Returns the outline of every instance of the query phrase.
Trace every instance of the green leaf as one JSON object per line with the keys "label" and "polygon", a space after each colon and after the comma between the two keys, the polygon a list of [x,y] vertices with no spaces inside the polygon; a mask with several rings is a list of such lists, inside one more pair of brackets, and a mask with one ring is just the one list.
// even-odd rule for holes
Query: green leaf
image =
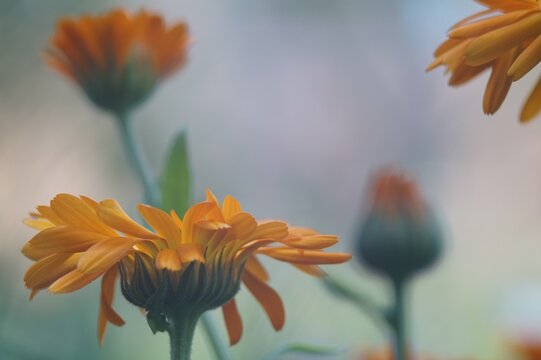
{"label": "green leaf", "polygon": [[162,208],[166,211],[175,210],[181,218],[188,208],[191,202],[191,172],[188,152],[187,139],[187,135],[185,131],[181,131],[177,136],[170,151],[161,183],[162,197]]}
{"label": "green leaf", "polygon": [[344,353],[348,350],[346,348],[334,347],[300,343],[293,343],[280,346],[269,354],[265,356],[264,360],[272,360],[279,359],[283,355],[290,353],[300,353],[313,355],[320,356],[333,356]]}

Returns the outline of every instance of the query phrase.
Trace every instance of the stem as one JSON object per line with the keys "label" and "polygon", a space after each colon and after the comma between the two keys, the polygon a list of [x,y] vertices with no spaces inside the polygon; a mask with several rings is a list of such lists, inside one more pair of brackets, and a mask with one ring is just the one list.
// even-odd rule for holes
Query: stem
{"label": "stem", "polygon": [[160,202],[160,191],[153,179],[153,176],[144,156],[140,143],[135,139],[133,126],[130,116],[126,113],[119,113],[117,116],[120,127],[122,140],[128,157],[132,165],[141,181],[144,188],[146,202],[154,206],[159,206]]}
{"label": "stem", "polygon": [[177,315],[168,318],[169,323],[168,330],[170,338],[170,348],[171,360],[191,360],[191,351],[193,339],[197,323],[200,315],[197,313],[190,313],[190,311],[185,311]]}
{"label": "stem", "polygon": [[389,322],[394,336],[394,360],[408,360],[407,350],[408,351],[405,321],[405,291],[406,279],[393,279],[392,281],[394,300],[394,304]]}
{"label": "stem", "polygon": [[210,318],[210,313],[207,312],[202,315],[201,319],[204,331],[208,340],[211,344],[216,359],[221,360],[231,360],[227,351],[227,346],[218,332],[211,317]]}
{"label": "stem", "polygon": [[[118,113],[117,116],[124,147],[131,163],[142,183],[145,193],[145,199],[149,205],[160,206],[161,202],[161,193],[159,188],[155,182],[150,169],[145,160],[141,146],[135,137],[131,119],[128,113]],[[217,360],[230,360],[226,345],[217,331],[208,313],[202,314],[203,327]],[[191,348],[191,338],[189,349],[187,355],[178,352],[180,348],[186,349],[186,345],[182,346],[178,343],[179,339],[177,335],[180,329],[171,329],[170,333],[171,341],[171,355],[173,360],[182,359],[189,359]],[[193,325],[194,331],[197,319]],[[177,356],[188,356],[184,358]],[[193,330],[191,335],[193,338]]]}

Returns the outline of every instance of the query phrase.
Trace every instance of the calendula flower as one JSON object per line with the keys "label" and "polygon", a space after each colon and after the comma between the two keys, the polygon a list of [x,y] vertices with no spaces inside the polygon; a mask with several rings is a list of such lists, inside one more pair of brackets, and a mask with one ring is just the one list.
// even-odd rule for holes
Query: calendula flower
{"label": "calendula flower", "polygon": [[541,337],[522,337],[510,340],[510,344],[513,349],[516,353],[520,355],[522,360],[541,360]]}
{"label": "calendula flower", "polygon": [[207,190],[207,200],[190,207],[181,219],[174,211],[167,213],[157,208],[145,205],[138,205],[139,212],[153,232],[131,219],[115,200],[95,201],[87,197],[64,194],[57,195],[48,206],[39,206],[26,223],[39,231],[23,248],[23,254],[35,262],[25,274],[25,283],[34,296],[40,289],[47,289],[52,293],[69,293],[77,290],[102,277],[98,334],[101,342],[108,322],[121,326],[123,321],[112,307],[115,284],[119,275],[123,295],[131,303],[146,310],[149,323],[153,331],[169,331],[172,340],[177,337],[191,338],[198,318],[203,312],[221,306],[232,345],[238,342],[242,333],[242,323],[234,297],[241,286],[245,286],[262,306],[276,331],[281,329],[286,318],[281,298],[269,285],[269,276],[257,256],[262,255],[288,263],[309,274],[321,277],[323,273],[317,265],[343,263],[351,257],[347,253],[329,253],[322,250],[337,243],[337,236],[320,234],[311,229],[292,227],[281,221],[259,221],[243,210],[237,200],[228,195],[220,205],[211,192]]}
{"label": "calendula flower", "polygon": [[[391,349],[387,347],[384,347],[380,349],[375,349],[367,350],[361,353],[359,360],[393,360],[393,353]],[[410,355],[407,360],[440,360],[443,358],[439,358],[427,355],[422,355],[416,354],[418,355]]]}
{"label": "calendula flower", "polygon": [[78,18],[63,18],[58,22],[56,31],[50,40],[50,46],[45,55],[47,63],[53,68],[78,84],[95,104],[104,109],[118,114],[127,112],[147,98],[158,83],[185,63],[189,38],[187,25],[182,22],[167,26],[160,15],[146,11],[129,14],[119,9],[100,15],[85,15]]}
{"label": "calendula flower", "polygon": [[401,174],[386,169],[376,176],[371,188],[367,205],[368,213],[363,224],[358,243],[357,252],[360,258],[370,267],[387,275],[396,280],[407,278],[416,272],[426,268],[434,263],[440,255],[442,248],[441,234],[433,213],[422,198],[415,183]]}
{"label": "calendula flower", "polygon": [[[428,69],[430,70],[441,65],[445,66],[451,74],[449,82],[450,86],[457,86],[465,83],[474,78],[485,70],[490,70],[491,74],[484,93],[483,107],[485,114],[493,114],[500,108],[510,88],[513,81],[517,81],[533,69],[541,60],[541,8],[539,0],[476,0],[487,9],[466,18],[453,26],[448,34],[448,40],[441,44],[435,52],[435,59]],[[522,122],[530,121],[541,111],[541,78],[529,96],[522,110],[520,117]]]}

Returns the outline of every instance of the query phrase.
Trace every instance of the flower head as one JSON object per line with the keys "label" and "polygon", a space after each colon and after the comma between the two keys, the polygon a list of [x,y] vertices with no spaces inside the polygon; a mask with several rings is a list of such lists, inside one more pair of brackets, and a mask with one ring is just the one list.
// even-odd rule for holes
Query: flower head
{"label": "flower head", "polygon": [[56,31],[50,40],[50,46],[45,55],[47,63],[53,68],[77,83],[94,103],[101,108],[118,113],[126,112],[145,100],[158,82],[182,66],[185,62],[189,39],[187,25],[182,22],[167,26],[160,15],[145,11],[129,14],[121,10],[115,10],[98,16],[86,15],[79,18],[63,18],[58,22]]}
{"label": "flower head", "polygon": [[[487,9],[464,19],[453,26],[448,34],[448,40],[441,44],[435,52],[435,59],[428,69],[430,70],[441,65],[445,66],[451,74],[449,82],[450,86],[457,86],[465,83],[474,78],[485,70],[490,70],[491,74],[484,93],[483,107],[485,114],[493,114],[500,108],[511,86],[512,82],[520,79],[536,66],[541,60],[541,7],[538,0],[476,0]],[[541,78],[528,98],[522,110],[520,118],[522,122],[526,122],[534,118],[541,110]]]}
{"label": "flower head", "polygon": [[171,314],[186,311],[198,314],[222,306],[231,344],[238,342],[242,333],[242,323],[234,298],[242,283],[251,292],[262,306],[276,331],[283,326],[285,318],[284,308],[279,295],[268,285],[269,277],[256,255],[264,255],[290,264],[307,273],[318,276],[323,274],[317,264],[336,264],[349,260],[350,255],[342,253],[329,253],[322,250],[338,242],[334,235],[322,235],[310,229],[290,227],[283,221],[259,221],[243,210],[237,200],[228,195],[221,205],[208,190],[206,201],[194,205],[186,211],[181,220],[174,211],[169,214],[159,209],[145,205],[138,205],[139,212],[153,232],[131,219],[115,200],[95,201],[89,198],[63,194],[56,196],[49,206],[38,206],[37,211],[26,223],[39,231],[23,248],[24,255],[36,262],[25,274],[25,285],[32,290],[31,297],[45,287],[52,293],[68,293],[78,290],[101,276],[102,280],[98,334],[101,342],[107,322],[122,326],[123,321],[111,306],[117,277],[120,273],[122,293],[129,302],[146,310],[149,323],[153,331],[164,331],[168,325]]}
{"label": "flower head", "polygon": [[415,183],[404,176],[391,171],[384,171],[377,176],[373,182],[370,193],[370,198],[367,205],[368,212],[360,234],[357,250],[358,255],[369,266],[395,279],[405,278],[433,264],[440,255],[442,246],[441,237],[437,223],[431,211],[422,198]]}

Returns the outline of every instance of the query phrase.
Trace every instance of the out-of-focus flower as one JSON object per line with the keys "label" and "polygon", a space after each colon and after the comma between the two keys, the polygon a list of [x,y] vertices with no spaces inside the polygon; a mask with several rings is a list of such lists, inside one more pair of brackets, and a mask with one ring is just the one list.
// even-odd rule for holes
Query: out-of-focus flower
{"label": "out-of-focus flower", "polygon": [[372,184],[369,201],[367,205],[368,212],[361,231],[357,248],[359,257],[370,267],[387,275],[396,280],[401,280],[409,277],[414,273],[430,266],[438,259],[442,250],[442,237],[436,220],[431,210],[425,203],[418,191],[416,184],[403,175],[387,170],[378,174]]}
{"label": "out-of-focus flower", "polygon": [[45,55],[47,63],[53,68],[77,83],[97,106],[119,114],[127,112],[146,99],[155,87],[157,83],[182,66],[185,62],[189,38],[187,25],[182,22],[167,26],[160,15],[145,11],[129,14],[121,10],[115,10],[98,16],[86,15],[79,18],[63,18],[58,22],[56,31],[50,41],[50,46]]}
{"label": "out-of-focus flower", "polygon": [[514,339],[510,342],[511,346],[516,353],[521,355],[521,359],[528,360],[541,360],[541,338],[538,337],[534,338],[526,337],[518,338]]}
{"label": "out-of-focus flower", "polygon": [[[435,59],[428,69],[430,70],[441,65],[445,66],[451,74],[449,82],[450,86],[456,86],[466,83],[487,69],[491,69],[491,75],[486,87],[483,103],[483,109],[486,114],[493,114],[500,108],[511,86],[512,82],[520,79],[536,66],[541,60],[541,9],[539,0],[476,0],[487,9],[464,19],[453,26],[448,34],[449,39],[440,45],[435,52]],[[541,110],[541,78],[527,100],[521,112],[520,118],[523,123],[533,119]]]}
{"label": "out-of-focus flower", "polygon": [[107,322],[119,325],[125,323],[111,307],[116,279],[120,273],[122,293],[128,301],[146,310],[149,323],[153,331],[166,331],[172,317],[185,312],[195,321],[207,310],[222,306],[231,344],[238,342],[242,333],[242,323],[234,298],[242,282],[262,306],[276,331],[282,328],[285,318],[284,307],[278,294],[268,284],[269,276],[255,254],[260,254],[289,263],[310,274],[320,276],[322,272],[318,265],[342,263],[350,259],[350,254],[326,252],[322,250],[338,242],[336,236],[320,234],[310,229],[290,227],[283,221],[259,221],[243,210],[237,200],[228,195],[221,206],[212,193],[208,190],[206,201],[193,205],[180,219],[174,211],[169,214],[159,209],[145,205],[137,206],[141,215],[154,231],[150,231],[130,218],[115,200],[95,201],[89,198],[63,194],[56,196],[48,206],[38,206],[26,224],[40,231],[23,247],[23,254],[35,262],[25,274],[25,285],[32,290],[31,296],[46,288],[52,293],[67,293],[75,291],[102,276],[98,335],[102,340]]}

